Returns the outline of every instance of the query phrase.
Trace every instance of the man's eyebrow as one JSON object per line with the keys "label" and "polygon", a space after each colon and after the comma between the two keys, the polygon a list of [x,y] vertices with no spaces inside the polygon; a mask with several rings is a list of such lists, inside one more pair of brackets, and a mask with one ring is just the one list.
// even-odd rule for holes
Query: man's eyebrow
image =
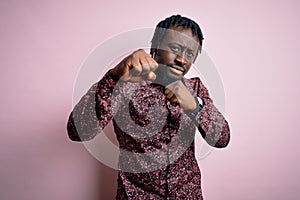
{"label": "man's eyebrow", "polygon": [[171,42],[167,44],[170,45],[178,45],[176,46],[184,47],[184,46],[176,42]]}
{"label": "man's eyebrow", "polygon": [[[180,47],[181,48],[182,48],[186,49],[190,51],[194,51],[194,49],[192,48],[187,47],[176,42],[171,42],[167,44],[169,45],[167,46],[172,45],[176,45]],[[197,49],[196,48],[196,50],[197,50]]]}

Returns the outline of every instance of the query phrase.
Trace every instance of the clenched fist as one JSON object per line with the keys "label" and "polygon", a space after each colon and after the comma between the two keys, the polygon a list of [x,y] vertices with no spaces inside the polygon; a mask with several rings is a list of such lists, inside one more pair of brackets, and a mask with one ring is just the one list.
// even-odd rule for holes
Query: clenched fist
{"label": "clenched fist", "polygon": [[181,80],[178,80],[174,82],[166,86],[165,92],[166,98],[166,99],[170,100],[171,103],[175,105],[179,105],[183,110],[195,110],[197,106],[196,100],[186,87]]}
{"label": "clenched fist", "polygon": [[156,76],[154,72],[158,66],[158,63],[152,58],[142,49],[141,49],[134,52],[125,58],[116,66],[108,72],[110,76],[111,76],[119,80],[127,81],[132,82],[138,82],[146,79],[151,81],[155,80]]}

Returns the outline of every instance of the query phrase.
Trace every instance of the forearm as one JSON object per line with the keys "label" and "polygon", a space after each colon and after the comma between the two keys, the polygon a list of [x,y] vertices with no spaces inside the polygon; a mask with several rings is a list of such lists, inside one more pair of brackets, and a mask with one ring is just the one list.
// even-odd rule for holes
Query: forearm
{"label": "forearm", "polygon": [[229,142],[230,138],[230,131],[228,123],[222,114],[214,105],[211,101],[207,102],[206,102],[201,110],[196,116],[195,118],[197,123],[198,129],[203,137],[209,145],[219,148],[223,148],[227,146]]}
{"label": "forearm", "polygon": [[187,112],[188,116],[193,120],[195,124],[202,136],[207,142],[210,145],[219,148],[225,147],[228,145],[230,138],[230,131],[228,123],[220,111],[215,107],[207,89],[203,84],[199,78],[193,78],[193,90],[197,91],[194,95],[196,96],[197,105],[198,105],[196,109],[192,111]]}
{"label": "forearm", "polygon": [[99,82],[94,84],[88,91],[80,100],[76,105],[70,115],[68,120],[67,127],[68,135],[71,140],[78,141],[83,141],[90,140],[96,136],[108,123],[113,117],[112,110],[112,95],[116,82],[112,79],[106,74]]}

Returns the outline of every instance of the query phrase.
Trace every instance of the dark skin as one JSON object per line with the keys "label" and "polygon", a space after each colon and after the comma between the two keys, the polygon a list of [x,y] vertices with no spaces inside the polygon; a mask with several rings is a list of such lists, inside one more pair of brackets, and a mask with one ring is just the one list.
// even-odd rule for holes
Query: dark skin
{"label": "dark skin", "polygon": [[166,85],[165,90],[166,99],[170,100],[173,105],[178,105],[185,110],[192,110],[196,109],[196,102],[192,94],[190,93],[181,80],[189,70],[198,52],[199,42],[198,38],[193,34],[191,29],[173,25],[169,29],[172,31],[168,31],[162,40],[158,49],[151,49],[151,51],[153,58],[143,50],[141,49],[134,52],[122,60],[119,64],[109,71],[109,74],[119,80],[133,82],[141,81],[147,79],[151,81],[160,82],[164,83]]}

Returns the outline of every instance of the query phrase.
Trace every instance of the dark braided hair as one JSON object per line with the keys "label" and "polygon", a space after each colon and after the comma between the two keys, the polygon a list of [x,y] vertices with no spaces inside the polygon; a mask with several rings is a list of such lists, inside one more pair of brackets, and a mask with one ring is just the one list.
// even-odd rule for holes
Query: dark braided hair
{"label": "dark braided hair", "polygon": [[[157,24],[152,40],[151,41],[151,48],[153,49],[157,49],[166,32],[172,25],[181,26],[185,28],[190,28],[192,31],[193,35],[197,35],[197,36],[199,40],[199,52],[201,53],[202,44],[203,36],[202,32],[198,24],[194,21],[186,17],[184,17],[180,15],[173,15],[161,21]],[[153,55],[153,52],[150,52],[151,55]]]}

